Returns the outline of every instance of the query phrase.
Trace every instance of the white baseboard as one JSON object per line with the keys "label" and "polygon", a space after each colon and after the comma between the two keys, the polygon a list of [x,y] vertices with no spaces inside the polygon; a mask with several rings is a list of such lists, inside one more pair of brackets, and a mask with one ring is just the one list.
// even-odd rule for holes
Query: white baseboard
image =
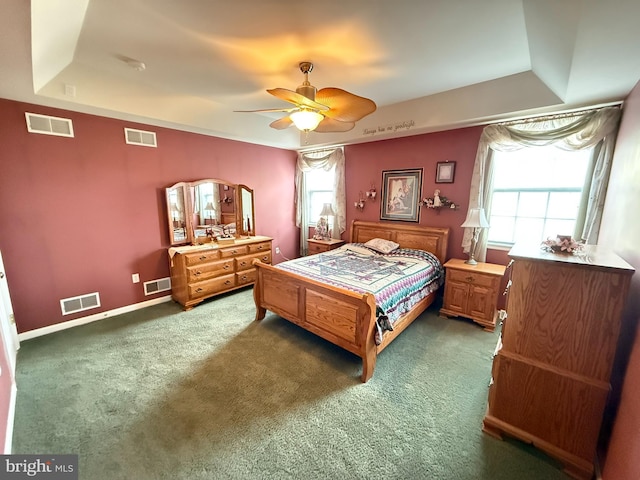
{"label": "white baseboard", "polygon": [[154,305],[171,301],[172,297],[169,295],[138,303],[122,307],[108,311],[95,314],[60,323],[21,333],[18,336],[19,341],[27,340],[59,331],[100,320],[110,317],[142,309]]}

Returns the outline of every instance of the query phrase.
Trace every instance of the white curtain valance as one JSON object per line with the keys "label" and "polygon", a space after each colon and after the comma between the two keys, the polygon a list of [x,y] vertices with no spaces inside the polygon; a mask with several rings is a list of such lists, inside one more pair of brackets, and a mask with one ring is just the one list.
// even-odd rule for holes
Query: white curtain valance
{"label": "white curtain valance", "polygon": [[485,128],[482,135],[481,142],[485,141],[492,149],[500,151],[512,151],[527,147],[553,145],[566,150],[576,150],[593,147],[608,135],[616,131],[620,116],[620,109],[616,107],[609,107],[600,110],[594,111],[578,116],[570,116],[538,120],[510,126],[502,125],[490,125]]}
{"label": "white curtain valance", "polygon": [[[483,130],[476,155],[469,198],[469,208],[484,208],[489,217],[493,174],[491,158],[491,151],[515,151],[523,148],[552,145],[567,150],[577,150],[599,146],[594,151],[594,167],[589,189],[586,215],[582,237],[588,243],[596,243],[605,198],[616,134],[620,118],[620,107],[609,107],[577,115],[536,119],[513,125],[489,125]],[[483,231],[480,238],[476,258],[483,261],[486,257],[487,232]],[[462,245],[465,252],[469,251],[473,229],[465,229]]]}

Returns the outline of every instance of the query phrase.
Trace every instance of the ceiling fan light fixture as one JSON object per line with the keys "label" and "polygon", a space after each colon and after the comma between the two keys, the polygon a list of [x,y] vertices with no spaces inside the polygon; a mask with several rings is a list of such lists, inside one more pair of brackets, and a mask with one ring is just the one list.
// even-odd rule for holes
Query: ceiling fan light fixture
{"label": "ceiling fan light fixture", "polygon": [[319,123],[323,120],[324,116],[321,114],[311,110],[303,109],[296,112],[291,113],[290,116],[291,120],[298,129],[305,132],[312,131],[317,127]]}

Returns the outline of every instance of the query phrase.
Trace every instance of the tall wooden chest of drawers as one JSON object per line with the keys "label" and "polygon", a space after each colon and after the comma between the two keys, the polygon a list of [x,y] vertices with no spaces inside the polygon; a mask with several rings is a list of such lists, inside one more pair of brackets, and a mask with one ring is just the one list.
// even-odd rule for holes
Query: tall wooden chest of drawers
{"label": "tall wooden chest of drawers", "polygon": [[255,283],[256,271],[252,264],[253,259],[258,259],[265,263],[271,263],[272,259],[271,248],[272,239],[264,236],[255,236],[236,240],[234,244],[222,245],[214,243],[191,247],[176,247],[169,250],[171,267],[172,298],[187,310],[206,299],[216,295]]}
{"label": "tall wooden chest of drawers", "polygon": [[610,388],[610,376],[620,330],[621,315],[634,269],[622,259],[601,247],[587,246],[581,255],[571,255],[542,252],[538,246],[527,247],[517,245],[508,253],[513,260],[506,307],[507,315],[503,325],[501,345],[494,358],[487,412],[483,422],[483,431],[498,437],[507,434],[532,444],[563,463],[566,473],[575,478],[592,479],[597,441]]}

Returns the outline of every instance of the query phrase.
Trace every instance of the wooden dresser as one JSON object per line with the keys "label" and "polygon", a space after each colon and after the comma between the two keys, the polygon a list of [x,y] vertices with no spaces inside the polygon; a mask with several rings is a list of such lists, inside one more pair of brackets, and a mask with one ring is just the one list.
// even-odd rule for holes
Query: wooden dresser
{"label": "wooden dresser", "polygon": [[517,245],[508,253],[512,259],[507,297],[507,312],[493,364],[487,411],[483,424],[484,432],[500,438],[504,433],[530,443],[562,462],[566,473],[575,478],[592,479],[597,441],[610,388],[610,376],[620,329],[621,316],[634,270],[629,264],[611,252],[596,246],[587,246],[581,256],[542,252],[538,246],[527,247]]}
{"label": "wooden dresser", "polygon": [[443,305],[440,311],[441,316],[462,316],[468,318],[481,325],[488,331],[493,331],[496,325],[497,311],[497,304],[501,282],[506,266],[479,262],[475,265],[471,265],[460,259],[450,259],[444,266],[446,270]]}
{"label": "wooden dresser", "polygon": [[172,290],[172,298],[188,310],[204,300],[213,296],[255,283],[256,272],[252,265],[253,259],[259,259],[265,263],[271,263],[272,259],[271,247],[272,239],[264,236],[253,236],[236,240],[234,244],[222,245],[212,243],[199,246],[174,247],[169,249]]}

